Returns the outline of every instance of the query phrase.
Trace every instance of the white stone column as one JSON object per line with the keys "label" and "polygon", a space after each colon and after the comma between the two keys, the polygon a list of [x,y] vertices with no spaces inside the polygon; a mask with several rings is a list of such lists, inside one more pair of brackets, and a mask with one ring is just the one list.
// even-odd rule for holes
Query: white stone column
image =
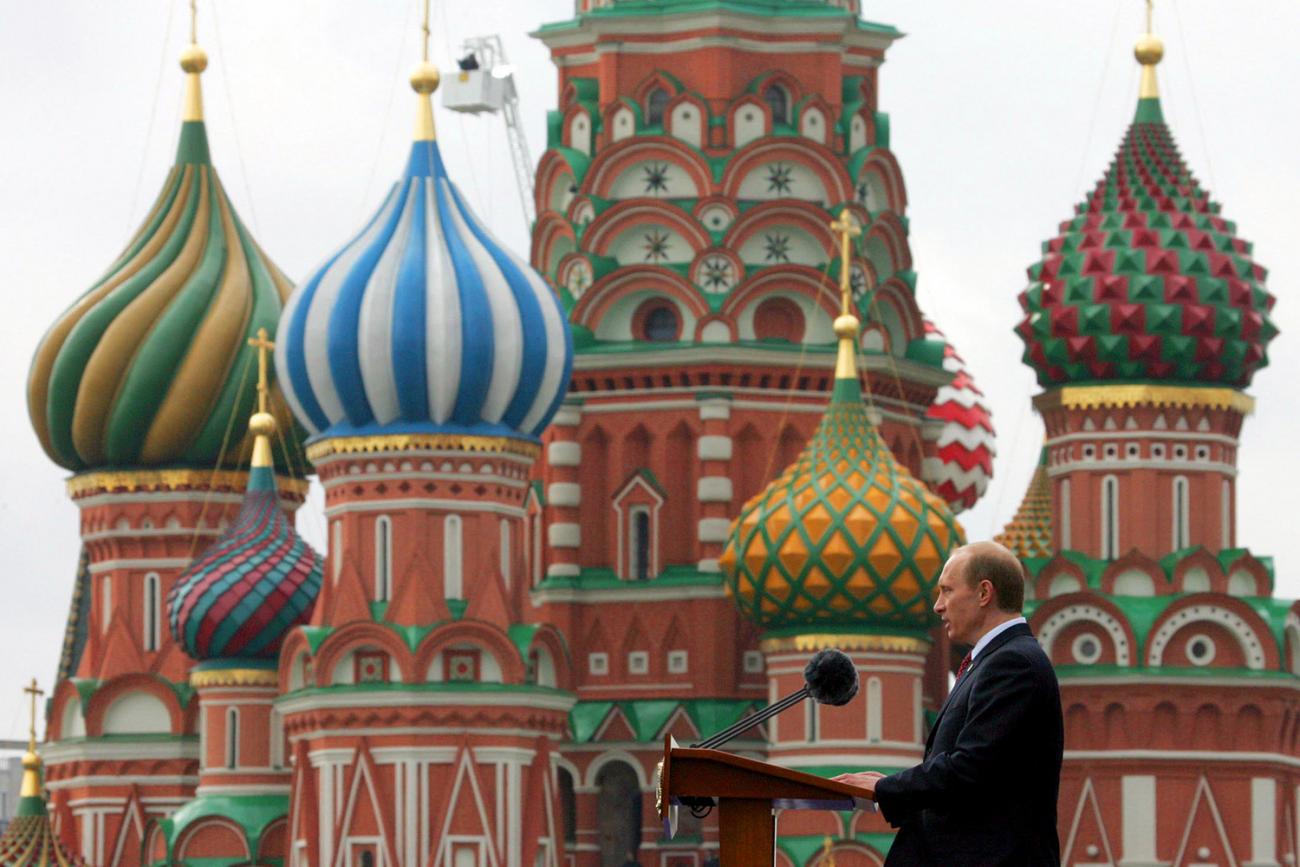
{"label": "white stone column", "polygon": [[1272,778],[1256,777],[1251,779],[1251,860],[1242,867],[1278,867],[1277,857],[1276,833],[1277,825],[1277,782]]}
{"label": "white stone column", "polygon": [[1157,867],[1156,840],[1156,777],[1148,775],[1125,775],[1121,780],[1122,846],[1121,867]]}

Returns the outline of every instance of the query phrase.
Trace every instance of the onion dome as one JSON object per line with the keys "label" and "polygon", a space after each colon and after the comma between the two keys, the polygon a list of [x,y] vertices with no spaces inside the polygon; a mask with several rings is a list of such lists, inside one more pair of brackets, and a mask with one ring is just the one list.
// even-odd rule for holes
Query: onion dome
{"label": "onion dome", "polygon": [[17,811],[0,838],[0,867],[82,867],[85,863],[80,857],[69,852],[63,845],[51,825],[43,792],[42,761],[36,750],[35,731],[35,702],[40,693],[33,679],[31,686],[24,689],[32,698],[31,726],[28,748],[22,759],[23,772]]}
{"label": "onion dome", "polygon": [[1135,54],[1144,69],[1136,116],[1107,172],[1055,238],[1044,245],[1043,259],[1029,269],[1030,285],[1019,297],[1025,316],[1016,329],[1026,344],[1025,358],[1045,387],[1064,383],[1152,379],[1244,387],[1267,362],[1267,345],[1278,332],[1269,315],[1275,299],[1264,287],[1265,269],[1251,260],[1252,245],[1236,236],[1236,225],[1220,216],[1220,208],[1187,168],[1164,121],[1154,71],[1163,54],[1162,42],[1149,32],[1138,43]]}
{"label": "onion dome", "polygon": [[[863,402],[855,355],[859,321],[849,311],[848,269],[843,269],[842,313],[834,322],[840,348],[831,400],[820,425],[796,461],[764,490],[747,502],[733,524],[720,562],[728,590],[745,615],[766,630],[798,630],[833,626],[923,629],[932,624],[932,592],[949,553],[963,542],[962,532],[947,504],[899,463],[878,433]],[[856,227],[849,218],[849,227],[838,220],[832,227],[846,235]]]}
{"label": "onion dome", "polygon": [[946,501],[956,515],[973,506],[986,491],[993,472],[993,459],[996,454],[994,426],[983,393],[976,385],[964,361],[937,326],[925,319],[924,326],[927,336],[943,342],[943,368],[953,374],[952,382],[940,388],[926,414],[926,418],[942,425],[936,444],[936,456],[925,458],[922,469],[922,479]]}
{"label": "onion dome", "polygon": [[168,597],[171,633],[189,655],[197,660],[275,658],[285,635],[295,625],[306,623],[322,585],[323,558],[298,535],[279,503],[269,440],[277,428],[274,417],[265,410],[265,375],[259,385],[261,408],[249,421],[249,431],[255,438],[248,487],[235,522],[179,576]]}
{"label": "onion dome", "polygon": [[554,415],[566,390],[572,362],[572,342],[560,302],[540,275],[496,240],[447,175],[435,137],[430,95],[438,83],[438,72],[426,60],[412,76],[412,85],[419,95],[419,120],[406,171],[358,235],[324,263],[291,298],[280,326],[276,361],[279,379],[299,420],[317,437],[409,433],[503,436],[536,439]]}
{"label": "onion dome", "polygon": [[211,162],[203,117],[199,76],[208,63],[204,51],[192,43],[180,61],[187,76],[187,91],[176,161],[141,227],[106,273],[51,326],[37,348],[28,379],[28,413],[45,452],[60,466],[76,471],[105,467],[187,466],[208,468],[218,463],[228,431],[252,411],[253,393],[244,380],[253,354],[245,342],[261,328],[273,330],[292,285],[262,251],[236,213]]}
{"label": "onion dome", "polygon": [[1047,472],[1047,449],[1041,450],[1039,462],[1016,514],[995,539],[1022,560],[1028,559],[1047,558],[1053,556],[1053,528],[1051,484]]}

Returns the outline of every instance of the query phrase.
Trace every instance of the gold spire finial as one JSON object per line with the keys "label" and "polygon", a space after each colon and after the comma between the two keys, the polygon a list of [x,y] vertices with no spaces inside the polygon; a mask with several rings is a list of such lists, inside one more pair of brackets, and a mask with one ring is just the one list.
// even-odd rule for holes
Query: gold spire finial
{"label": "gold spire finial", "polygon": [[830,225],[832,231],[839,235],[841,244],[840,271],[841,312],[832,325],[839,340],[838,354],[835,375],[836,379],[857,379],[856,344],[860,321],[852,312],[851,283],[852,255],[852,239],[861,234],[861,229],[850,210],[846,207]]}
{"label": "gold spire finial", "polygon": [[1158,98],[1159,94],[1155,67],[1163,58],[1164,48],[1162,40],[1153,33],[1154,0],[1146,0],[1146,33],[1137,40],[1134,51],[1135,57],[1142,66],[1142,71],[1139,96],[1141,99]]}
{"label": "gold spire finial", "polygon": [[430,96],[437,88],[440,82],[440,75],[437,69],[429,60],[429,44],[431,31],[429,21],[429,0],[424,0],[424,15],[422,25],[422,59],[410,76],[411,86],[419,96],[419,103],[415,135],[415,141],[433,141],[436,137]]}
{"label": "gold spire finial", "polygon": [[255,337],[247,339],[248,345],[258,350],[258,411],[250,418],[249,429],[255,436],[251,467],[273,467],[269,437],[275,433],[277,425],[274,416],[268,411],[269,387],[269,354],[276,345],[269,339],[266,327],[260,327]]}
{"label": "gold spire finial", "polygon": [[197,0],[190,0],[190,43],[182,53],[180,63],[182,69],[187,75],[185,100],[182,121],[200,121],[204,120],[203,113],[202,96],[199,76],[206,69],[208,61],[206,53],[197,43]]}
{"label": "gold spire finial", "polygon": [[22,690],[31,696],[29,739],[28,749],[22,758],[24,772],[21,784],[20,797],[41,797],[41,783],[39,771],[41,766],[41,761],[36,751],[36,730],[37,698],[45,694],[39,687],[34,677],[29,685]]}

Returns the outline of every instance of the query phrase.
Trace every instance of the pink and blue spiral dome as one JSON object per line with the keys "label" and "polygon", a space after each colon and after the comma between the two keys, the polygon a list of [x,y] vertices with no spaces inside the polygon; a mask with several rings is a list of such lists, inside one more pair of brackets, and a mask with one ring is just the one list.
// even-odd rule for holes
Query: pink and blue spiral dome
{"label": "pink and blue spiral dome", "polygon": [[171,633],[188,655],[197,660],[228,659],[274,659],[283,639],[291,628],[308,620],[322,584],[323,560],[297,533],[279,503],[273,468],[266,466],[254,466],[240,511],[232,525],[180,575],[168,598]]}
{"label": "pink and blue spiral dome", "polygon": [[535,440],[550,421],[565,394],[573,359],[572,341],[560,301],[541,276],[495,239],[448,177],[435,140],[416,140],[405,172],[361,232],[323,265],[291,296],[279,325],[276,354],[277,377],[297,417],[316,438],[381,434],[435,434],[501,436]]}

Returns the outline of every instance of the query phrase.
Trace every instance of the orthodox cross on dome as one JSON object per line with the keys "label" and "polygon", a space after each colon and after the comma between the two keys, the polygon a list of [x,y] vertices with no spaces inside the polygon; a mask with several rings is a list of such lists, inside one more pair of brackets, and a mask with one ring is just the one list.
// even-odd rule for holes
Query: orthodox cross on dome
{"label": "orthodox cross on dome", "polygon": [[200,121],[204,120],[201,86],[199,82],[199,76],[206,68],[208,61],[206,53],[197,43],[197,0],[190,0],[190,43],[182,52],[180,64],[187,77],[185,96],[182,118],[182,122]]}
{"label": "orthodox cross on dome", "polygon": [[258,350],[258,382],[257,386],[258,398],[258,411],[266,414],[269,385],[268,380],[268,363],[269,353],[275,348],[275,343],[268,338],[268,333],[266,327],[260,327],[256,336],[248,339],[247,344]]}
{"label": "orthodox cross on dome", "polygon": [[1142,67],[1139,99],[1157,99],[1159,95],[1155,67],[1162,60],[1164,47],[1163,41],[1153,33],[1154,0],[1146,0],[1146,33],[1138,39],[1133,53]]}
{"label": "orthodox cross on dome", "polygon": [[29,752],[34,752],[36,743],[36,720],[37,698],[46,694],[38,686],[37,680],[33,678],[29,686],[24,687],[23,691],[31,696],[31,702],[29,736]]}
{"label": "orthodox cross on dome", "polygon": [[831,230],[840,237],[841,245],[840,279],[841,297],[841,315],[849,315],[852,291],[852,239],[861,235],[862,230],[852,213],[846,207],[830,225]]}
{"label": "orthodox cross on dome", "polygon": [[837,380],[848,379],[857,380],[858,376],[856,352],[858,331],[860,324],[859,319],[853,314],[851,306],[851,279],[853,238],[861,235],[861,228],[851,212],[846,207],[830,225],[831,230],[841,238],[840,269],[841,312],[832,325],[839,340],[835,376]]}

